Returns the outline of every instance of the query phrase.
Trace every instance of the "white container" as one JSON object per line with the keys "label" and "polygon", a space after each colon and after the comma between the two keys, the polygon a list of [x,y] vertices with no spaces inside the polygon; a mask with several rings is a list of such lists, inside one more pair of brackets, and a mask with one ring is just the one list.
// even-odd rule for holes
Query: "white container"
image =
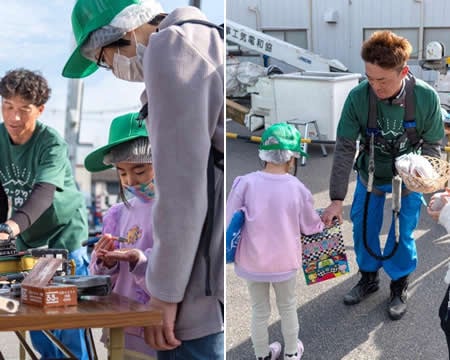
{"label": "white container", "polygon": [[[273,91],[275,102],[275,116],[271,117],[271,121],[266,117],[265,126],[266,128],[274,123],[291,121],[295,119],[304,122],[316,120],[322,139],[330,140],[336,140],[336,130],[344,103],[350,90],[358,84],[361,75],[356,73],[316,72],[303,72],[269,76],[273,84]],[[310,125],[308,130],[309,134],[302,134],[302,137],[312,138],[316,137],[314,126]]]}

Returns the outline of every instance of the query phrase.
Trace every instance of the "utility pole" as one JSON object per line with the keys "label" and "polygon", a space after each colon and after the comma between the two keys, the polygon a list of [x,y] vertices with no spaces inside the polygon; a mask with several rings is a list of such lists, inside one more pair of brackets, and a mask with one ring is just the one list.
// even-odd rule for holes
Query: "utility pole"
{"label": "utility pole", "polygon": [[69,79],[68,86],[68,92],[66,110],[65,130],[64,137],[68,145],[69,158],[72,168],[73,173],[75,176],[75,169],[77,162],[77,158],[76,158],[79,139],[80,124],[81,116],[81,109],[83,94],[83,83],[81,79]]}
{"label": "utility pole", "polygon": [[[83,98],[83,83],[81,79],[68,79],[68,90],[66,108],[66,112],[64,136],[68,146],[69,160],[71,164],[73,176],[75,176],[75,171],[77,163],[77,149],[79,141],[79,136],[81,116],[81,109]],[[72,41],[72,48],[76,47],[75,37]]]}
{"label": "utility pole", "polygon": [[190,6],[194,6],[200,9],[201,7],[201,0],[190,0],[189,3]]}

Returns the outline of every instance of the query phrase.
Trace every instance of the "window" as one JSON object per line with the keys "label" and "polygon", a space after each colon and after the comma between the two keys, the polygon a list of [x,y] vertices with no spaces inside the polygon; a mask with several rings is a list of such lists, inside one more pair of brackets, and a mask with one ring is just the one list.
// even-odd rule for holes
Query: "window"
{"label": "window", "polygon": [[272,36],[280,40],[285,41],[299,47],[307,49],[308,47],[307,34],[307,30],[300,30],[264,30],[263,32],[268,35]]}

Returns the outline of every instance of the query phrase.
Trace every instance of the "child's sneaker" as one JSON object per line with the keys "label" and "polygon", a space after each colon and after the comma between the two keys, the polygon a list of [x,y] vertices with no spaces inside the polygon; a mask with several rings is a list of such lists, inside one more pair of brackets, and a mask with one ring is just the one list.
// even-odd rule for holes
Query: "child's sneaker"
{"label": "child's sneaker", "polygon": [[286,360],[300,360],[302,356],[304,351],[304,347],[302,341],[298,339],[297,342],[297,352],[294,354],[289,354],[289,355],[285,353],[284,358]]}
{"label": "child's sneaker", "polygon": [[274,360],[278,359],[281,353],[281,345],[280,343],[275,341],[276,342],[271,343],[269,346],[271,354],[270,360]]}
{"label": "child's sneaker", "polygon": [[274,342],[269,345],[270,353],[268,356],[264,357],[265,358],[260,357],[257,359],[266,360],[277,360],[279,357],[281,353],[281,344],[278,342]]}

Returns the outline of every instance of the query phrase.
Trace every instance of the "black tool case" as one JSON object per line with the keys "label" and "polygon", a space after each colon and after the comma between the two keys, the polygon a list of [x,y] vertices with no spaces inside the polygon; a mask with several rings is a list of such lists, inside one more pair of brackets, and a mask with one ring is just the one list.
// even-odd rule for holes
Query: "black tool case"
{"label": "black tool case", "polygon": [[96,275],[84,276],[71,275],[67,276],[56,276],[52,279],[54,283],[69,284],[77,286],[77,292],[79,297],[85,295],[104,296],[110,294],[112,290],[111,279],[110,275]]}

